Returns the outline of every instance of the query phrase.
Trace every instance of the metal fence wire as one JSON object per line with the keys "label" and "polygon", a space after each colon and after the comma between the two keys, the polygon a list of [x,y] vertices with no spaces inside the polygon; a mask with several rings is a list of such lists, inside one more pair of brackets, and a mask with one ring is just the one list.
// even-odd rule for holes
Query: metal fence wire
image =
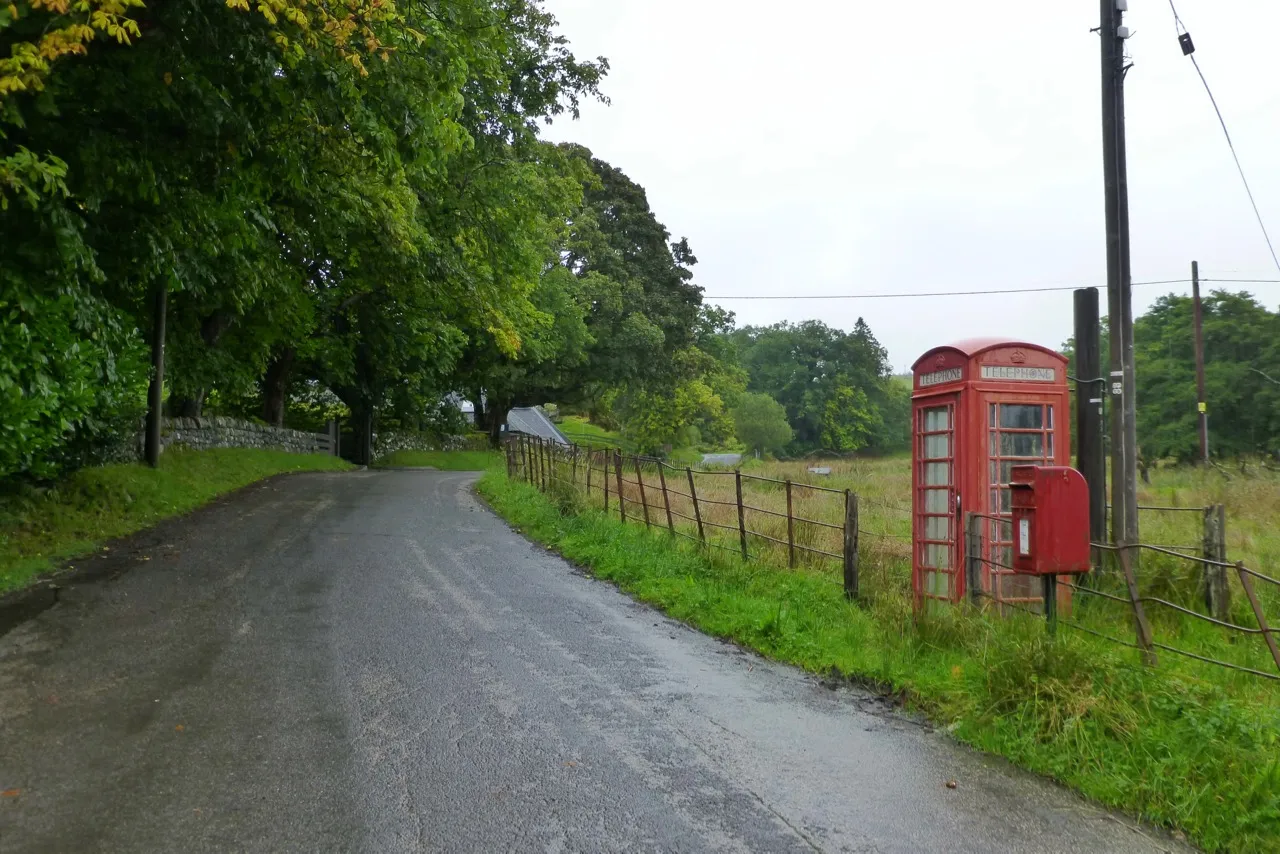
{"label": "metal fence wire", "polygon": [[858,497],[849,491],[733,471],[678,467],[654,457],[626,454],[614,447],[568,446],[529,436],[517,436],[506,444],[508,475],[548,491],[566,489],[588,505],[617,516],[624,523],[640,523],[712,548],[736,553],[741,559],[796,567],[840,567],[846,596],[855,600],[859,595],[858,543],[860,532],[876,538],[882,534],[857,530]]}
{"label": "metal fence wire", "polygon": [[[864,539],[911,540],[894,533],[862,530],[859,526],[859,497],[851,491],[724,470],[677,467],[655,457],[623,453],[619,448],[565,445],[521,434],[506,441],[507,475],[553,495],[561,493],[627,522],[666,530],[669,534],[752,561],[790,567],[841,568],[844,593],[851,601],[859,597],[859,545]],[[1093,543],[1096,558],[1110,567],[1092,573],[1088,582],[1060,579],[1057,589],[1070,591],[1073,605],[1067,612],[997,595],[981,583],[980,565],[1002,572],[1014,569],[994,559],[984,539],[990,517],[967,513],[965,550],[970,601],[984,607],[989,602],[1002,615],[1006,609],[1046,618],[1051,631],[1061,626],[1139,651],[1145,664],[1157,665],[1157,650],[1273,681],[1280,681],[1280,646],[1258,585],[1272,591],[1271,602],[1280,600],[1280,579],[1226,560],[1221,505],[1211,508],[1153,508],[1203,513],[1206,539],[1199,555],[1191,547],[1142,544],[1123,546]],[[1184,565],[1202,584],[1206,614],[1164,596],[1140,592],[1137,566],[1144,552]],[[1172,636],[1183,636],[1191,625],[1212,632],[1211,647],[1231,649],[1235,641],[1261,641],[1276,671],[1263,670],[1258,662],[1241,663],[1179,646]],[[1133,628],[1134,640],[1116,636],[1117,620],[1090,620],[1097,607],[1121,606]],[[1248,607],[1231,610],[1229,577],[1235,575]],[[867,503],[909,515],[911,509],[879,501]],[[1154,622],[1147,611],[1161,615]]]}

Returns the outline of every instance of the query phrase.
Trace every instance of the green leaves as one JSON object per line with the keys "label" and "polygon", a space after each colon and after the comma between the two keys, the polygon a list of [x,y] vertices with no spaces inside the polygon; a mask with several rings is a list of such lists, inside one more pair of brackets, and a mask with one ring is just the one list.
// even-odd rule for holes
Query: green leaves
{"label": "green leaves", "polygon": [[[46,102],[36,110],[26,94],[3,101],[6,147],[0,154],[0,199],[21,199],[0,212],[0,263],[7,311],[21,311],[5,324],[6,422],[12,434],[0,471],[47,475],[63,463],[63,449],[119,412],[136,412],[141,377],[130,364],[151,325],[148,295],[163,281],[170,290],[166,362],[169,408],[197,411],[207,398],[244,414],[282,395],[308,380],[337,393],[353,410],[386,411],[390,420],[420,418],[453,383],[464,343],[484,339],[501,357],[575,368],[593,343],[573,276],[539,293],[569,216],[581,202],[581,170],[536,137],[541,120],[577,108],[579,98],[596,96],[605,63],[578,62],[554,30],[555,22],[534,0],[422,2],[344,6],[336,12],[281,0],[244,15],[245,5],[176,0],[131,13],[143,37],[127,50],[94,48],[74,62],[59,63],[41,78]],[[46,341],[23,349],[15,335]]]}

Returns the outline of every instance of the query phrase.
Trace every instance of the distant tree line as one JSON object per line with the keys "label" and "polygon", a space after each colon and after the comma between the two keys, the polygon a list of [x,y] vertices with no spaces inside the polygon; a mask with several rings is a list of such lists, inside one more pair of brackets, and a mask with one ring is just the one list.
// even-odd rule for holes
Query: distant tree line
{"label": "distant tree line", "polygon": [[[1211,455],[1222,458],[1261,455],[1274,456],[1280,452],[1280,313],[1270,311],[1249,294],[1219,291],[1206,295],[1202,303],[1207,408],[1209,415]],[[1139,452],[1146,464],[1164,459],[1190,463],[1200,458],[1192,298],[1170,294],[1160,298],[1134,325]],[[1102,333],[1102,361],[1108,364],[1109,340],[1105,318]],[[1074,340],[1068,340],[1063,349],[1069,356],[1074,354]]]}

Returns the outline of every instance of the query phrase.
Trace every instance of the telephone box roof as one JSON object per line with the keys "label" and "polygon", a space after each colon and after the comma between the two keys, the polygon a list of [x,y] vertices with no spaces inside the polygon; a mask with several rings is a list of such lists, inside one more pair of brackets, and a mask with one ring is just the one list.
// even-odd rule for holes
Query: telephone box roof
{"label": "telephone box roof", "polygon": [[1065,361],[1065,357],[1053,349],[1036,344],[1015,339],[1008,339],[992,337],[983,337],[962,340],[932,348],[916,360],[912,367],[913,373],[924,360],[942,350],[953,350],[959,352],[968,358],[973,358],[984,352],[997,348],[1008,347],[1014,347],[1034,350],[1055,356]]}

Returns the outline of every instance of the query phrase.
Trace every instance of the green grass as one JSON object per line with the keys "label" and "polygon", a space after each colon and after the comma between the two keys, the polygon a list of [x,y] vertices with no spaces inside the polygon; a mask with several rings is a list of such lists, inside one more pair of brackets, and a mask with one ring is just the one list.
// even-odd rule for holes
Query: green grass
{"label": "green grass", "polygon": [[1210,851],[1269,852],[1280,850],[1280,692],[1236,674],[1212,672],[1215,682],[1179,671],[1144,669],[1129,650],[1072,632],[1048,639],[1039,620],[1018,616],[1002,620],[958,609],[916,618],[906,595],[878,595],[866,606],[847,604],[833,573],[782,570],[704,553],[666,535],[583,508],[578,494],[562,489],[550,498],[494,467],[478,486],[496,510],[527,534],[639,598],[708,633],[747,645],[770,657],[819,673],[837,672],[895,693],[965,742],[1068,784],[1102,803],[1185,832]]}
{"label": "green grass", "polygon": [[197,452],[174,448],[166,451],[157,470],[140,464],[120,464],[83,469],[48,489],[15,491],[0,496],[0,592],[21,588],[54,569],[57,562],[96,550],[103,541],[135,532],[169,517],[186,513],[221,495],[267,477],[284,472],[347,469],[350,464],[330,455],[307,455],[256,449],[221,449]]}
{"label": "green grass", "polygon": [[501,461],[503,455],[496,451],[425,451],[403,450],[378,458],[374,465],[381,468],[408,467],[431,467],[439,470],[460,471],[483,471]]}
{"label": "green grass", "polygon": [[600,447],[623,447],[627,444],[618,431],[612,431],[591,422],[584,416],[564,416],[557,426],[565,436],[575,443]]}

